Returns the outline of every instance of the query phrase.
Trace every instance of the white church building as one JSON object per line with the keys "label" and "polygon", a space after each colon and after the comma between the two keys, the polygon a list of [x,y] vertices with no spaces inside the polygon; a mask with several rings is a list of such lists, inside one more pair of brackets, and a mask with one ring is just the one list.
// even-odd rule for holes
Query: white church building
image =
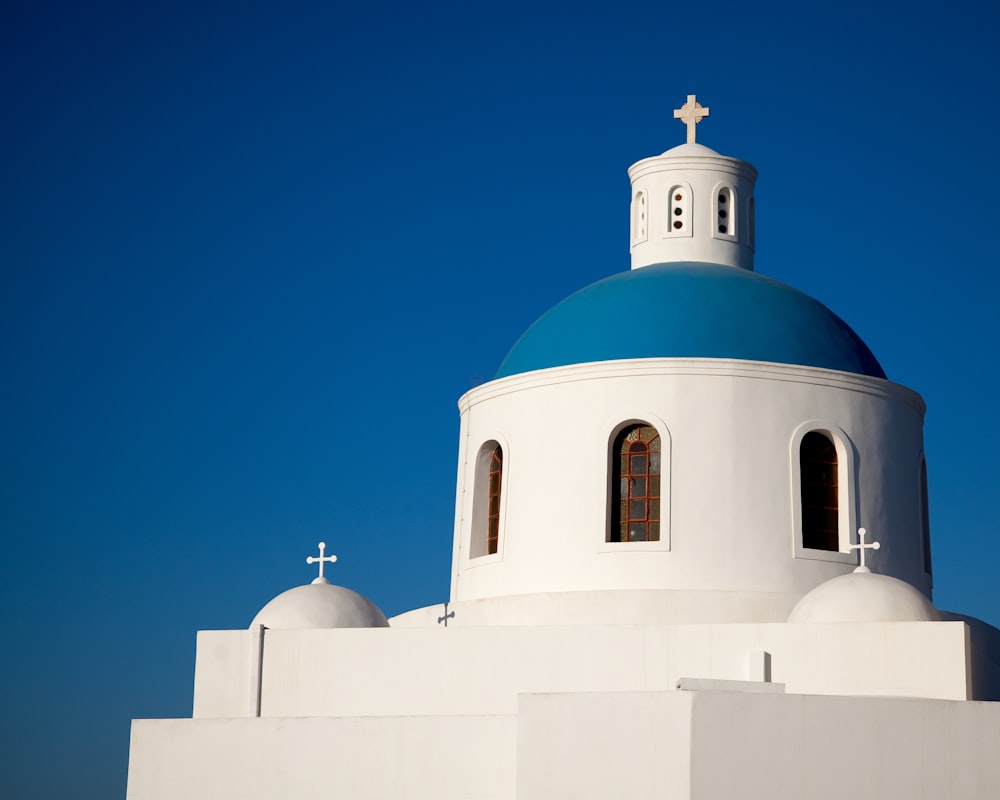
{"label": "white church building", "polygon": [[369,600],[325,580],[325,545],[314,559],[321,577],[269,601],[247,629],[198,633],[192,718],[133,721],[127,795],[130,800],[313,798],[456,800],[579,800],[1000,798],[1000,630],[933,605],[922,399],[915,391],[888,380],[875,356],[850,328],[820,302],[754,271],[754,167],[695,142],[695,127],[708,112],[691,97],[675,115],[687,125],[687,142],[631,166],[630,269],[579,290],[541,316],[511,348],[494,378],[462,396],[450,601],[388,618]]}

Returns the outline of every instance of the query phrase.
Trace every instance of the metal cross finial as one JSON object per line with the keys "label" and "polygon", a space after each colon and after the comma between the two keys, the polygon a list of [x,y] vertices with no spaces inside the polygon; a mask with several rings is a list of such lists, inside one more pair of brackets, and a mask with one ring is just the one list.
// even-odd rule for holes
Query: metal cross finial
{"label": "metal cross finial", "polygon": [[709,116],[710,110],[701,106],[696,100],[696,95],[688,95],[686,103],[679,109],[674,110],[673,114],[675,119],[680,119],[687,125],[687,143],[696,143],[696,125],[700,122],[702,118]]}
{"label": "metal cross finial", "polygon": [[867,532],[863,526],[858,529],[859,544],[854,545],[850,545],[848,550],[859,550],[860,554],[860,565],[853,571],[860,573],[868,573],[872,571],[866,565],[866,550],[879,550],[880,544],[877,540],[866,545],[865,540]]}
{"label": "metal cross finial", "polygon": [[445,615],[438,617],[438,624],[443,622],[445,627],[448,627],[448,618],[455,618],[455,611],[453,610],[449,612],[448,610],[449,602],[445,602],[444,605]]}
{"label": "metal cross finial", "polygon": [[326,543],[321,541],[318,545],[320,554],[319,557],[307,556],[306,563],[308,564],[319,563],[319,574],[317,578],[312,581],[312,583],[328,583],[328,581],[324,576],[324,562],[334,563],[338,560],[336,555],[325,556]]}

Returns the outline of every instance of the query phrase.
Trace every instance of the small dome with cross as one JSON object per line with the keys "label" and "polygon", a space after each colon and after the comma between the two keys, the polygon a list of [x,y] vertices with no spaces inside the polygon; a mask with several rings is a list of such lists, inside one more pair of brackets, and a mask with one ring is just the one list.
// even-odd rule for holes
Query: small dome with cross
{"label": "small dome with cross", "polygon": [[940,620],[940,615],[929,599],[909,583],[886,575],[874,574],[867,565],[866,553],[880,550],[880,541],[866,542],[867,530],[862,526],[858,531],[858,542],[848,548],[859,552],[859,565],[852,573],[836,577],[821,584],[805,595],[793,609],[788,619],[789,623],[866,622],[911,622]]}
{"label": "small dome with cross", "polygon": [[788,619],[788,623],[909,622],[936,621],[940,619],[938,611],[927,597],[907,582],[885,575],[864,571],[856,571],[826,581],[806,594],[793,609]]}
{"label": "small dome with cross", "polygon": [[319,563],[319,575],[309,584],[290,589],[276,596],[260,610],[251,623],[251,628],[259,624],[271,629],[307,629],[388,627],[388,622],[383,612],[372,602],[358,593],[344,587],[330,584],[323,573],[325,563],[334,563],[337,559],[336,555],[325,556],[326,543],[322,541],[319,545],[320,556],[306,558],[308,564]]}
{"label": "small dome with cross", "polygon": [[260,624],[267,628],[276,629],[342,628],[388,627],[388,622],[382,611],[373,603],[361,595],[347,588],[327,583],[321,584],[311,583],[284,591],[266,604],[254,618],[250,627]]}

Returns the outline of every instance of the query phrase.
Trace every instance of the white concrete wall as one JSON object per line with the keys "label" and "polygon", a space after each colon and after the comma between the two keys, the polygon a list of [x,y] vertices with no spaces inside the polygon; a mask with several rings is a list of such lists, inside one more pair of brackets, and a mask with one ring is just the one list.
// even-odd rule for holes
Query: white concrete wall
{"label": "white concrete wall", "polygon": [[695,696],[692,730],[692,799],[738,797],[748,800],[773,800],[777,798],[809,798],[813,800],[910,800],[914,798],[947,798],[951,800],[995,800],[1000,794],[1000,704],[962,703],[907,699],[842,698],[802,696],[769,696],[729,693],[699,693]]}
{"label": "white concrete wall", "polygon": [[218,631],[199,631],[197,637],[193,708],[193,717],[239,717],[256,715],[259,693],[260,635],[259,630]]}
{"label": "white concrete wall", "polygon": [[515,796],[516,717],[449,717],[330,719],[295,719],[134,720],[132,727],[127,796],[128,800],[328,800],[333,797],[360,800],[509,800]]}
{"label": "white concrete wall", "polygon": [[518,800],[658,800],[718,800],[723,797],[750,800],[912,800],[916,798],[948,798],[952,800],[994,800],[1000,793],[1000,705],[909,699],[827,697],[733,692],[646,693],[529,695],[522,698],[518,729]]}
{"label": "white concrete wall", "polygon": [[172,720],[137,720],[133,723],[127,797],[131,800],[318,798],[445,800],[626,800],[746,798],[750,800],[911,800],[918,797],[958,800],[993,800],[1000,789],[1000,704],[903,698],[827,697],[732,691],[533,693],[520,697],[516,716],[475,715],[423,717]]}
{"label": "white concrete wall", "polygon": [[[883,547],[869,560],[875,570],[900,578],[930,594],[930,579],[922,570],[919,467],[922,453],[923,403],[916,393],[890,382],[828,370],[755,362],[695,359],[641,359],[554,368],[493,381],[467,393],[461,400],[462,429],[451,600],[459,600],[531,593],[652,589],[752,592],[801,595],[823,581],[852,569],[857,554],[796,550],[796,437],[809,428],[828,429],[843,440],[848,477],[840,492],[844,515],[840,546],[845,552],[858,525],[866,526]],[[669,447],[669,477],[665,479],[662,542],[607,544],[610,441],[617,427],[633,419],[656,425]],[[504,441],[505,492],[498,554],[473,558],[470,554],[475,458],[482,442]]]}
{"label": "white concrete wall", "polygon": [[[786,618],[801,598],[800,594],[728,591],[660,590],[649,589],[561,592],[497,596],[448,603],[449,626],[538,625],[602,625],[623,623],[641,625],[656,625],[746,622]],[[446,611],[443,603],[403,613],[391,619],[391,627],[437,627]]]}
{"label": "white concrete wall", "polygon": [[[519,693],[670,690],[680,678],[752,679],[754,653],[770,652],[772,681],[785,684],[788,692],[834,694],[897,695],[958,699],[969,697],[967,626],[962,622],[804,625],[761,624],[652,626],[624,625],[545,627],[457,627],[426,629],[267,630],[264,637],[260,714],[265,717],[515,714]],[[249,649],[237,640],[249,632],[203,632],[199,638],[196,717],[244,717],[252,714],[243,693],[230,690],[248,671],[240,662]]]}
{"label": "white concrete wall", "polygon": [[620,692],[585,694],[536,694],[523,696],[519,707],[517,753],[517,799],[522,800],[652,800],[658,799],[683,800],[690,798],[691,728],[693,692]]}

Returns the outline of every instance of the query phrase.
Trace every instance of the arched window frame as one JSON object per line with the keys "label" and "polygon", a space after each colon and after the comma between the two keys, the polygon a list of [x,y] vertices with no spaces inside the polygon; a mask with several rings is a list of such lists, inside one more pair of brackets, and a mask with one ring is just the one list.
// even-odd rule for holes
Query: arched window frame
{"label": "arched window frame", "polygon": [[[479,563],[489,563],[502,558],[507,511],[508,480],[510,464],[509,446],[503,437],[496,436],[482,443],[477,451],[473,473],[473,481],[470,538],[468,551],[469,559]],[[492,498],[491,483],[494,454],[500,452],[501,462],[499,493],[495,507],[496,515],[491,514]],[[495,518],[496,526],[495,549],[491,551],[491,517]]]}
{"label": "arched window frame", "polygon": [[[856,552],[850,552],[851,532],[856,530],[858,517],[857,507],[858,503],[856,476],[857,451],[850,439],[842,429],[828,422],[816,420],[808,422],[798,427],[792,436],[790,444],[792,535],[793,556],[797,558],[845,563],[855,563],[858,557]],[[804,547],[803,541],[801,453],[802,439],[810,432],[822,433],[833,442],[837,456],[838,498],[838,550],[832,551]]]}
{"label": "arched window frame", "polygon": [[[730,183],[720,182],[714,188],[711,200],[712,206],[712,234],[713,238],[729,241],[738,241],[740,233],[739,216],[739,206],[738,197],[734,186]],[[719,229],[724,223],[727,231],[723,233]],[[720,201],[720,195],[727,198],[725,202]],[[722,211],[726,211],[723,217]]]}
{"label": "arched window frame", "polygon": [[[686,183],[676,183],[671,186],[668,197],[667,216],[664,238],[693,237],[694,223],[694,195],[690,185]],[[681,227],[675,227],[675,222],[681,222]],[[681,200],[677,199],[680,194]]]}
{"label": "arched window frame", "polygon": [[919,462],[918,473],[919,511],[922,571],[931,586],[933,585],[932,558],[930,527],[929,500],[926,458],[922,453]]}
{"label": "arched window frame", "polygon": [[648,240],[649,214],[649,195],[645,190],[640,188],[636,192],[633,198],[630,211],[632,223],[631,228],[632,233],[631,240],[632,247]]}
{"label": "arched window frame", "polygon": [[[671,442],[670,433],[663,420],[649,413],[639,413],[624,420],[618,419],[606,425],[610,432],[606,444],[606,521],[603,541],[599,547],[600,552],[670,551],[671,547]],[[622,431],[636,425],[643,425],[653,427],[660,436],[660,541],[643,541],[625,542],[611,541],[614,515],[614,504],[619,500],[616,488],[616,463],[619,455],[615,451],[615,444]]]}

